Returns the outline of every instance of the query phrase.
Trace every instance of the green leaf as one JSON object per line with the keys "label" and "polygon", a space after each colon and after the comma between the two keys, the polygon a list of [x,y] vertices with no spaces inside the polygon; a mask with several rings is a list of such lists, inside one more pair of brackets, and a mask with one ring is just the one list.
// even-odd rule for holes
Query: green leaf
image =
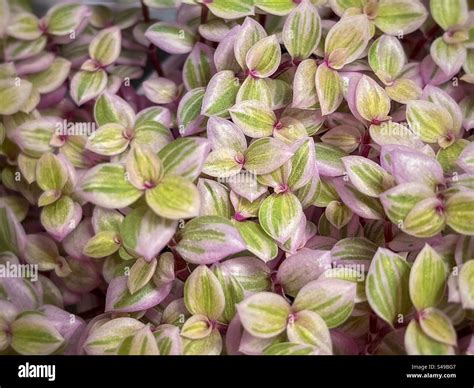
{"label": "green leaf", "polygon": [[53,190],[61,192],[67,182],[68,178],[68,174],[66,168],[57,156],[51,153],[47,153],[42,156],[38,161],[36,165],[36,180],[40,188],[44,191]]}
{"label": "green leaf", "polygon": [[65,81],[68,77],[70,72],[71,66],[71,62],[61,57],[57,57],[50,66],[46,69],[40,72],[32,74],[27,76],[27,80],[32,83],[33,86],[39,93],[44,94],[52,92],[60,87]]}
{"label": "green leaf", "polygon": [[409,324],[406,330],[404,344],[408,355],[454,355],[455,353],[453,347],[442,343],[435,340],[425,334],[418,323],[413,319]]}
{"label": "green leaf", "polygon": [[241,322],[246,331],[252,335],[259,338],[272,338],[285,331],[287,325],[287,321],[291,312],[290,305],[282,296],[268,292],[262,292],[250,296],[237,305],[237,308]]}
{"label": "green leaf", "polygon": [[409,285],[410,296],[414,306],[418,310],[422,310],[429,307],[436,307],[444,295],[446,283],[446,268],[443,260],[433,248],[432,249],[427,243],[417,256],[410,272]]}
{"label": "green leaf", "polygon": [[337,71],[329,67],[324,63],[319,65],[316,71],[315,82],[316,80],[316,89],[321,109],[322,116],[328,115],[334,112],[340,105],[343,99],[343,86],[341,77]]}
{"label": "green leaf", "polygon": [[8,24],[6,28],[7,34],[12,37],[17,39],[24,40],[34,40],[38,38],[43,34],[39,27],[39,22],[38,18],[34,15],[30,13],[25,13],[14,15]]}
{"label": "green leaf", "polygon": [[398,76],[402,71],[407,61],[406,55],[399,39],[387,35],[383,35],[376,39],[371,46],[368,53],[368,58],[369,64],[374,73],[386,84],[391,84]]}
{"label": "green leaf", "polygon": [[11,115],[18,112],[27,101],[32,91],[32,84],[26,80],[16,79],[0,79],[0,115]]}
{"label": "green leaf", "polygon": [[271,76],[277,69],[280,63],[281,57],[281,52],[280,45],[276,36],[277,35],[271,35],[260,40],[253,45],[248,51],[246,57],[246,65],[253,77],[264,78]]}
{"label": "green leaf", "polygon": [[395,0],[391,1],[385,1],[378,4],[377,16],[375,18],[374,23],[380,30],[387,34],[396,36],[400,34],[408,34],[413,32],[420,28],[427,18],[428,14],[427,10],[421,2],[417,0]]}
{"label": "green leaf", "polygon": [[54,325],[41,315],[37,313],[30,313],[23,316],[14,321],[11,325],[11,347],[18,353],[24,355],[47,355],[52,353],[58,349],[65,341]]}
{"label": "green leaf", "polygon": [[46,15],[47,32],[52,35],[61,36],[73,33],[77,29],[79,28],[84,19],[89,16],[89,11],[87,7],[83,5],[75,3],[71,3],[67,4],[57,4],[50,9]]}
{"label": "green leaf", "polygon": [[409,313],[411,308],[408,285],[410,273],[410,266],[403,258],[387,249],[379,247],[372,261],[367,275],[366,286],[366,294],[371,307],[379,317],[391,325],[399,318]]}
{"label": "green leaf", "polygon": [[127,207],[141,197],[142,192],[133,186],[126,178],[126,174],[125,169],[122,165],[113,163],[104,163],[96,166],[88,171],[82,178],[78,186],[81,195],[88,201],[102,207],[110,209]]}
{"label": "green leaf", "polygon": [[251,100],[243,101],[237,104],[229,110],[232,120],[242,131],[246,135],[253,138],[268,136],[272,135],[274,126],[276,123],[276,117],[273,111],[266,105],[260,102]]}
{"label": "green leaf", "polygon": [[335,176],[344,175],[345,169],[341,158],[348,155],[339,148],[331,145],[317,142],[319,143],[315,143],[315,152],[316,164],[321,174],[325,176]]}
{"label": "green leaf", "polygon": [[307,310],[296,312],[293,317],[289,319],[287,330],[288,339],[292,342],[311,345],[317,348],[320,352],[320,354],[332,354],[332,345],[330,333],[324,320],[315,312]]}
{"label": "green leaf", "polygon": [[367,158],[359,156],[347,156],[342,158],[342,160],[351,183],[362,193],[371,197],[377,197],[388,188],[394,184],[394,178],[376,163]]}
{"label": "green leaf", "polygon": [[84,344],[84,348],[87,354],[92,355],[98,355],[115,354],[124,338],[137,333],[137,332],[145,327],[143,323],[135,319],[127,317],[119,317],[103,323],[102,325],[94,327],[89,334]]}
{"label": "green leaf", "polygon": [[228,109],[234,105],[237,93],[240,85],[238,79],[232,71],[228,70],[224,70],[219,72],[212,77],[207,86],[202,102],[201,113],[207,116],[223,116],[228,114]]}
{"label": "green leaf", "polygon": [[82,213],[81,207],[70,198],[66,196],[63,196],[51,204],[43,207],[40,218],[41,223],[48,233],[56,238],[56,239],[61,240],[75,228],[80,220]]}
{"label": "green leaf", "polygon": [[251,76],[247,76],[242,84],[239,89],[236,96],[236,104],[244,101],[251,100],[258,101],[266,105],[271,106],[272,102],[272,97],[269,78],[255,78]]}
{"label": "green leaf", "polygon": [[201,339],[195,340],[183,338],[183,355],[220,355],[222,351],[222,338],[218,329],[213,329],[210,335]]}
{"label": "green leaf", "polygon": [[449,317],[444,313],[442,311],[435,308],[426,308],[420,312],[419,324],[424,333],[432,339],[445,344],[453,346],[457,346],[457,334]]}
{"label": "green leaf", "polygon": [[304,0],[294,9],[293,9],[286,19],[283,27],[282,36],[283,41],[288,52],[293,59],[303,60],[307,58],[314,52],[318,45],[321,37],[321,21],[316,7],[308,0]]}
{"label": "green leaf", "polygon": [[247,171],[251,172],[258,175],[267,174],[278,168],[283,164],[291,157],[292,153],[289,147],[279,140],[269,137],[264,137],[253,141],[250,145],[245,153],[245,161],[244,165]]}
{"label": "green leaf", "polygon": [[155,213],[163,217],[176,220],[194,217],[199,214],[200,204],[200,197],[199,192],[194,184],[187,179],[179,176],[166,175],[159,183],[156,187],[146,191],[145,195],[147,203]]}
{"label": "green leaf", "polygon": [[310,355],[317,354],[316,349],[312,346],[295,343],[289,342],[283,342],[279,343],[273,344],[264,350],[264,355],[283,355],[287,356],[292,355]]}
{"label": "green leaf", "polygon": [[195,34],[187,27],[176,23],[158,22],[150,26],[145,33],[145,37],[156,46],[166,52],[172,54],[183,54],[191,52],[195,42]]}
{"label": "green leaf", "polygon": [[95,98],[104,91],[107,85],[107,73],[102,69],[93,72],[81,70],[76,73],[71,80],[70,89],[71,96],[75,103],[79,106]]}
{"label": "green leaf", "polygon": [[131,148],[126,160],[126,169],[130,182],[136,187],[141,190],[144,190],[154,186],[160,182],[163,176],[163,168],[161,160],[158,157],[151,149],[145,146],[138,146],[136,145]]}
{"label": "green leaf", "polygon": [[148,325],[138,331],[134,334],[125,338],[120,345],[117,350],[117,355],[159,355],[159,351],[157,343],[153,334],[149,326]]}
{"label": "green leaf", "polygon": [[[392,85],[386,87],[385,91],[390,98],[395,101],[406,105],[409,101],[416,100],[420,98],[422,94],[422,90],[413,80],[409,79],[399,79],[394,81]],[[408,135],[412,135],[408,129],[405,133]],[[395,123],[391,123],[395,125]]]}
{"label": "green leaf", "polygon": [[185,282],[184,289],[184,301],[187,308],[191,314],[201,314],[211,320],[218,319],[224,311],[225,303],[225,296],[221,285],[217,277],[205,265],[201,265],[194,270]]}
{"label": "green leaf", "polygon": [[371,37],[369,20],[365,14],[359,15],[345,16],[329,30],[325,40],[325,44],[324,53],[331,69],[341,69],[344,65],[352,62],[358,58],[366,48],[367,44]]}
{"label": "green leaf", "polygon": [[104,92],[96,101],[94,107],[94,116],[95,120],[100,127],[104,126],[106,124],[119,124],[126,128],[133,128],[135,123],[135,113],[132,107],[124,100],[118,96],[111,94],[108,92]]}
{"label": "green leaf", "polygon": [[205,88],[197,88],[189,91],[182,97],[178,105],[177,116],[180,133],[185,134],[187,130],[191,133],[199,132],[204,129],[201,124],[201,113],[203,100],[205,92]]}
{"label": "green leaf", "polygon": [[356,284],[350,281],[343,280],[332,278],[318,280],[312,281],[303,287],[298,293],[294,301],[293,306],[294,311],[299,312],[305,310],[309,310],[319,314],[324,320],[328,328],[332,328],[337,327],[347,320],[353,310],[356,293]]}
{"label": "green leaf", "polygon": [[296,196],[289,192],[279,194],[275,193],[267,197],[263,202],[259,210],[259,222],[265,232],[276,240],[280,242],[286,241],[297,228],[303,213],[301,204]]}
{"label": "green leaf", "polygon": [[267,36],[267,34],[265,30],[257,21],[250,17],[246,17],[238,32],[234,45],[234,52],[236,60],[240,66],[244,70],[248,70],[246,63],[246,57],[247,53],[252,46],[257,42],[263,38]]}
{"label": "green leaf", "polygon": [[234,225],[237,229],[245,242],[247,250],[248,250],[264,262],[268,262],[276,257],[278,253],[278,246],[272,238],[268,236],[259,224],[252,221],[245,221],[239,222],[235,221]]}
{"label": "green leaf", "polygon": [[355,92],[355,105],[358,112],[362,117],[368,121],[382,121],[386,119],[390,110],[390,99],[383,88],[378,85],[372,78],[364,75],[358,83]]}
{"label": "green leaf", "polygon": [[474,227],[471,222],[467,222],[465,221],[473,218],[474,214],[474,196],[472,191],[461,191],[449,197],[446,202],[446,223],[457,232],[466,235],[474,235]]}
{"label": "green leaf", "polygon": [[445,74],[455,74],[459,71],[466,60],[467,56],[467,52],[466,49],[462,43],[449,44],[444,41],[441,36],[433,41],[430,48],[430,53],[433,60],[441,69]]}
{"label": "green leaf", "polygon": [[153,258],[150,262],[146,261],[142,258],[138,258],[137,260],[130,269],[130,272],[127,281],[127,286],[131,294],[134,294],[138,291],[145,287],[148,282],[152,279],[154,273],[157,266],[157,260]]}
{"label": "green leaf", "polygon": [[339,201],[331,201],[327,206],[325,210],[325,215],[330,224],[339,230],[348,224],[352,218],[353,214],[351,210],[345,205]]}
{"label": "green leaf", "polygon": [[116,252],[121,247],[121,243],[120,236],[116,232],[112,231],[101,231],[95,235],[95,236],[88,240],[83,249],[83,253],[87,256],[94,258],[99,258],[106,257]]}
{"label": "green leaf", "polygon": [[254,0],[214,0],[211,2],[205,4],[213,14],[220,18],[227,19],[238,19],[245,16],[254,14]]}
{"label": "green leaf", "polygon": [[181,332],[181,336],[185,338],[195,340],[204,338],[209,336],[213,329],[211,323],[206,316],[201,314],[197,314],[190,317],[186,321],[182,327]]}
{"label": "green leaf", "polygon": [[200,178],[197,185],[201,199],[201,206],[199,215],[203,216],[206,215],[214,215],[226,218],[230,218],[233,211],[232,208],[229,197],[229,191],[223,184],[209,179]]}
{"label": "green leaf", "polygon": [[316,82],[308,81],[309,80],[315,80],[317,68],[317,62],[313,59],[304,59],[298,66],[295,73],[293,81],[293,96],[292,107],[300,109],[316,109],[318,106],[318,97],[317,93]]}
{"label": "green leaf", "polygon": [[25,231],[9,207],[2,205],[0,208],[0,252],[11,252],[18,256],[24,250],[26,241]]}
{"label": "green leaf", "polygon": [[195,89],[195,88],[207,86],[215,70],[213,59],[214,51],[207,46],[200,42],[197,42],[192,51],[187,58],[183,66],[183,82],[187,90]]}
{"label": "green leaf", "polygon": [[473,309],[474,307],[474,260],[469,260],[463,264],[460,271],[458,280],[459,284],[459,291],[463,308],[468,309]]}
{"label": "green leaf", "polygon": [[245,290],[235,276],[231,274],[224,274],[219,266],[214,266],[213,271],[220,283],[224,292],[225,300],[225,307],[221,318],[226,322],[231,322],[237,312],[236,305],[244,299],[245,295]]}
{"label": "green leaf", "polygon": [[404,232],[417,237],[430,237],[436,235],[444,229],[446,221],[446,218],[443,212],[443,204],[437,197],[431,197],[423,200],[415,205],[408,213],[404,221],[401,225]]}
{"label": "green leaf", "polygon": [[451,27],[455,27],[463,24],[467,20],[468,16],[468,5],[466,0],[453,0],[448,2],[441,0],[430,0],[430,8],[432,16],[436,23],[441,26],[444,30],[448,30]]}

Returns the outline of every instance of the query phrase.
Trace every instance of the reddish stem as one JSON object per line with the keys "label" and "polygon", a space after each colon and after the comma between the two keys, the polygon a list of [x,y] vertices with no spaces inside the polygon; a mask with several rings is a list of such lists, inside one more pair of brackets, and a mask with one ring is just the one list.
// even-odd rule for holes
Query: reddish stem
{"label": "reddish stem", "polygon": [[145,22],[148,23],[150,21],[150,17],[149,10],[147,5],[145,5],[143,0],[141,0],[141,4],[143,17]]}
{"label": "reddish stem", "polygon": [[[201,25],[206,23],[208,18],[208,9],[206,5],[202,5],[201,12],[201,22],[200,20]],[[205,43],[205,40],[203,36],[201,35],[199,40],[201,43]]]}
{"label": "reddish stem", "polygon": [[153,44],[150,44],[149,48],[148,49],[148,57],[154,68],[159,77],[163,77],[164,73],[161,67],[160,61],[157,54],[157,51]]}

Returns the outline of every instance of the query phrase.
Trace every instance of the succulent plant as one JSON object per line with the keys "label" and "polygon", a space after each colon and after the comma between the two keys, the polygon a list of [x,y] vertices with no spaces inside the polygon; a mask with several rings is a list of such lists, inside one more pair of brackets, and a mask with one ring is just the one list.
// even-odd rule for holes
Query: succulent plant
{"label": "succulent plant", "polygon": [[[31,355],[63,354],[174,355],[341,355],[392,354],[427,355],[474,354],[474,136],[474,17],[473,2],[465,0],[142,0],[141,7],[113,7],[60,1],[43,15],[35,14],[27,0],[0,0],[0,179],[0,353]],[[162,9],[173,9],[174,20],[160,20]]]}

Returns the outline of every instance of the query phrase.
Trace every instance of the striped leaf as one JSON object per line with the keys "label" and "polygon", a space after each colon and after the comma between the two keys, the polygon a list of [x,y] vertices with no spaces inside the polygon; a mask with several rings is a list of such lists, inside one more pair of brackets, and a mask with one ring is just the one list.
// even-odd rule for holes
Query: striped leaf
{"label": "striped leaf", "polygon": [[148,325],[143,328],[133,335],[124,338],[117,350],[117,355],[158,355],[159,351],[157,343],[153,334],[149,326]]}
{"label": "striped leaf", "polygon": [[318,99],[316,86],[316,82],[308,82],[308,80],[315,80],[317,65],[316,61],[312,59],[304,59],[298,66],[295,73],[293,83],[293,94],[292,107],[300,109],[316,109],[318,105]]}
{"label": "striped leaf", "polygon": [[40,217],[41,223],[47,232],[57,240],[60,241],[70,233],[78,224],[82,216],[82,209],[79,204],[74,203],[72,199],[66,196],[63,196],[53,203],[42,208],[41,216]]}
{"label": "striped leaf", "polygon": [[405,35],[415,31],[420,28],[427,18],[428,13],[424,5],[419,0],[396,0],[394,1],[385,1],[378,4],[377,15],[374,20],[374,22],[378,29],[387,34],[396,36],[401,33]]}
{"label": "striped leaf", "polygon": [[[10,60],[19,60],[29,58],[42,52],[46,45],[47,41],[47,36],[42,36],[39,38],[31,41],[9,40],[7,42],[5,49],[6,54]],[[87,52],[87,48],[85,46],[85,52]]]}
{"label": "striped leaf", "polygon": [[68,78],[71,66],[71,62],[61,57],[57,57],[50,66],[46,69],[40,72],[33,74],[27,76],[27,80],[32,83],[33,86],[39,93],[44,94],[52,92],[60,87],[65,81]]}
{"label": "striped leaf", "polygon": [[203,100],[205,93],[205,88],[197,88],[187,92],[181,99],[178,106],[177,117],[180,133],[182,136],[189,135],[201,132],[205,129],[204,118],[201,114]]}
{"label": "striped leaf", "polygon": [[96,258],[101,258],[109,256],[118,251],[121,246],[121,242],[120,237],[115,231],[100,231],[93,237],[87,241],[83,249],[83,254],[89,257]]}
{"label": "striped leaf", "polygon": [[132,107],[124,100],[118,96],[105,91],[96,101],[94,107],[94,116],[96,123],[100,126],[107,124],[119,124],[126,128],[133,128],[135,123],[135,113]]}
{"label": "striped leaf", "polygon": [[324,176],[339,176],[344,175],[345,171],[344,165],[342,161],[343,156],[344,157],[348,155],[339,148],[335,146],[329,144],[319,143],[315,143],[315,151],[316,165],[320,174]]}
{"label": "striped leaf", "polygon": [[419,136],[420,140],[430,143],[440,142],[444,138],[449,135],[450,130],[453,128],[453,122],[449,113],[446,109],[431,102],[418,100],[408,102],[407,107],[407,120],[412,131]]}
{"label": "striped leaf", "polygon": [[193,32],[187,27],[177,23],[161,22],[157,22],[148,28],[145,33],[146,38],[157,47],[170,54],[185,54],[192,51],[196,38]]}
{"label": "striped leaf", "polygon": [[436,307],[444,295],[446,283],[446,271],[444,261],[435,250],[426,244],[417,256],[410,272],[409,285],[410,297],[414,306],[419,311],[429,307]]}
{"label": "striped leaf", "polygon": [[229,197],[229,190],[222,184],[213,180],[200,178],[197,185],[201,199],[201,204],[199,216],[212,215],[220,216],[227,219],[231,217],[232,211],[232,206]]}
{"label": "striped leaf", "polygon": [[187,279],[184,286],[184,302],[189,312],[194,315],[199,314],[203,315],[211,320],[215,320],[219,318],[224,311],[225,303],[225,296],[221,285],[218,279],[211,270],[204,265],[200,265],[195,269]]}
{"label": "striped leaf", "polygon": [[372,78],[363,75],[357,84],[355,92],[355,105],[358,112],[362,117],[368,121],[382,121],[386,119],[390,109],[390,99],[383,88],[378,85]]}
{"label": "striped leaf", "polygon": [[126,150],[130,142],[130,135],[128,130],[120,124],[110,123],[102,126],[92,133],[87,140],[86,147],[89,150],[100,155],[111,156],[120,154]]}
{"label": "striped leaf", "polygon": [[190,137],[186,138],[179,138],[165,146],[159,153],[158,155],[163,164],[165,174],[179,175],[194,181],[200,174],[210,148],[210,144],[208,140],[196,137]]}
{"label": "striped leaf", "polygon": [[338,241],[331,250],[331,257],[337,265],[346,265],[349,267],[352,265],[356,265],[363,266],[367,268],[369,267],[371,261],[375,254],[378,246],[366,238],[360,237],[349,237]]}
{"label": "striped leaf", "polygon": [[268,136],[272,135],[274,126],[277,120],[273,111],[266,105],[257,101],[249,100],[238,103],[229,110],[232,120],[242,131],[246,135],[253,138]]}
{"label": "striped leaf", "polygon": [[159,355],[178,355],[182,354],[182,344],[180,334],[180,329],[176,326],[169,324],[160,324],[157,328],[153,334],[157,343],[159,350]]}
{"label": "striped leaf", "polygon": [[408,314],[411,308],[408,285],[410,273],[410,266],[403,258],[387,249],[383,248],[379,248],[374,256],[367,275],[366,285],[365,289],[369,304],[379,317],[391,325],[401,316]]}
{"label": "striped leaf", "polygon": [[194,340],[185,338],[184,337],[182,342],[183,350],[183,354],[186,355],[198,356],[199,355],[220,355],[222,351],[223,344],[221,335],[218,329],[214,328],[208,336],[201,339]]}
{"label": "striped leaf", "polygon": [[79,106],[95,98],[103,92],[107,85],[107,73],[102,69],[95,71],[86,71],[82,70],[76,73],[71,80],[70,89],[71,96],[75,103]]}
{"label": "striped leaf", "polygon": [[374,73],[381,79],[384,84],[389,84],[396,79],[401,72],[407,61],[406,55],[400,41],[395,37],[383,35],[376,39],[371,46],[368,53],[368,58],[369,64]]}
{"label": "striped leaf", "polygon": [[468,5],[466,0],[454,0],[447,3],[442,0],[431,0],[430,3],[430,10],[433,18],[439,26],[440,25],[444,30],[448,30],[451,27],[462,25],[466,21],[468,17]]}
{"label": "striped leaf", "polygon": [[216,71],[213,60],[214,50],[208,46],[198,41],[187,58],[183,66],[183,82],[187,90],[195,89],[195,88],[207,86],[212,76]]}
{"label": "striped leaf", "polygon": [[268,86],[270,93],[270,107],[274,110],[285,108],[291,104],[293,91],[291,87],[291,81],[280,79],[268,78],[264,80]]}
{"label": "striped leaf", "polygon": [[262,338],[269,338],[274,337],[286,330],[287,321],[291,311],[289,303],[281,296],[273,293],[266,292],[262,292],[252,295],[237,305],[240,320],[245,330],[255,337]]}
{"label": "striped leaf", "polygon": [[107,66],[115,62],[120,55],[121,47],[121,30],[117,27],[110,27],[99,32],[92,40],[89,46],[89,54],[91,58],[99,63],[103,67]]}
{"label": "striped leaf", "polygon": [[432,339],[445,344],[453,346],[457,346],[457,334],[449,317],[444,313],[442,311],[435,308],[425,308],[420,314],[419,324],[423,332]]}
{"label": "striped leaf", "polygon": [[291,165],[291,170],[288,176],[287,183],[291,190],[295,191],[304,186],[313,176],[315,172],[315,150],[313,138],[305,138],[297,143],[292,147],[295,151],[289,162]]}
{"label": "striped leaf", "polygon": [[240,87],[236,96],[236,103],[239,103],[243,101],[251,100],[258,101],[266,105],[271,106],[272,102],[272,90],[270,86],[271,79],[267,78],[255,78],[248,75]]}
{"label": "striped leaf", "polygon": [[263,138],[260,138],[252,142],[244,154],[245,158],[244,166],[249,171],[258,175],[267,174],[275,170],[285,163],[292,155],[291,149],[282,142],[274,138],[268,137]]}
{"label": "striped leaf", "polygon": [[132,294],[129,292],[126,276],[120,276],[113,279],[109,284],[106,297],[105,306],[105,311],[108,312],[126,313],[147,310],[161,303],[168,295],[171,289],[171,283],[158,288],[151,282],[147,283],[144,287]]}
{"label": "striped leaf", "polygon": [[87,171],[82,178],[78,185],[82,197],[93,204],[110,209],[127,207],[137,200],[143,193],[136,188],[127,180],[125,168],[122,165],[113,163],[106,163],[100,164]]}
{"label": "striped leaf", "polygon": [[34,313],[23,315],[12,323],[10,328],[11,336],[11,347],[18,353],[22,355],[48,355],[59,349],[65,340],[53,324],[47,318],[40,314]]}
{"label": "striped leaf", "polygon": [[229,108],[234,105],[237,93],[240,85],[238,79],[232,71],[228,70],[220,71],[212,77],[207,86],[202,102],[201,113],[207,116],[227,116]]}
{"label": "striped leaf", "polygon": [[206,316],[201,314],[197,314],[190,317],[183,325],[181,331],[181,336],[185,338],[195,340],[204,338],[210,335],[213,329],[212,327],[212,323],[208,320]]}
{"label": "striped leaf", "polygon": [[146,97],[151,101],[157,104],[167,104],[171,103],[177,99],[179,95],[179,91],[178,87],[175,82],[167,78],[162,77],[158,77],[149,79],[143,82],[143,87]]}
{"label": "striped leaf", "polygon": [[411,235],[418,237],[430,237],[436,235],[444,229],[446,221],[446,218],[443,212],[443,204],[441,200],[435,197],[427,198],[416,204],[408,213],[402,225],[402,230]]}
{"label": "striped leaf", "polygon": [[134,145],[131,149],[126,159],[126,169],[129,181],[136,187],[141,190],[144,190],[159,183],[163,176],[163,167],[161,161],[151,149],[147,147]]}
{"label": "striped leaf", "polygon": [[453,347],[437,341],[433,339],[424,333],[419,323],[414,320],[412,320],[406,329],[404,341],[405,348],[408,355],[454,355],[455,353]]}
{"label": "striped leaf", "polygon": [[387,216],[393,223],[397,224],[401,221],[404,221],[409,212],[420,202],[425,199],[434,197],[434,192],[429,187],[421,183],[413,182],[403,183],[392,188],[386,191],[380,195],[380,200]]}
{"label": "striped leaf", "polygon": [[318,354],[317,349],[313,346],[295,343],[289,342],[283,342],[277,343],[271,345],[264,349],[263,354],[268,356],[277,355],[287,356],[294,355],[298,355],[302,356],[307,355],[313,355]]}
{"label": "striped leaf", "polygon": [[256,21],[252,18],[246,17],[239,30],[237,35],[235,39],[234,48],[234,52],[235,58],[238,63],[243,70],[248,70],[246,66],[246,57],[247,53],[252,46],[257,42],[263,38],[267,36],[265,29]]}
{"label": "striped leaf", "polygon": [[[124,245],[127,250],[149,261],[156,257],[172,238],[176,230],[177,222],[159,216],[145,206],[141,206],[128,213],[121,226],[120,230]],[[151,240],[150,236],[154,236]]]}
{"label": "striped leaf", "polygon": [[348,224],[352,218],[353,214],[351,210],[340,201],[331,201],[328,205],[325,210],[325,215],[330,224],[339,230]]}
{"label": "striped leaf", "polygon": [[180,176],[167,175],[159,182],[157,186],[146,191],[145,196],[148,206],[157,214],[162,217],[176,220],[198,216],[201,203],[199,193],[195,185],[189,180]]}
{"label": "striped leaf", "polygon": [[251,221],[242,221],[240,222],[234,222],[234,225],[239,232],[246,245],[246,249],[263,261],[267,262],[274,259],[278,253],[278,247],[274,240],[268,236],[258,223]]}
{"label": "striped leaf", "polygon": [[219,266],[214,266],[213,271],[220,283],[225,297],[225,307],[221,316],[221,319],[225,322],[231,322],[237,312],[236,305],[244,299],[245,295],[245,291],[243,287],[233,275],[224,275]]}
{"label": "striped leaf", "polygon": [[75,3],[63,4],[58,3],[50,9],[45,16],[48,34],[59,36],[62,36],[70,34],[80,28],[80,26],[84,19],[90,17],[90,11],[87,6]]}
{"label": "striped leaf", "polygon": [[53,149],[50,143],[53,137],[55,130],[57,130],[59,122],[55,119],[45,118],[40,118],[42,119],[28,120],[14,128],[9,134],[9,138],[28,156],[35,158],[40,158],[42,154],[52,151]]}
{"label": "striped leaf", "polygon": [[0,252],[11,252],[20,257],[26,246],[26,237],[24,229],[15,216],[11,209],[2,205],[0,208]]}
{"label": "striped leaf", "polygon": [[225,178],[234,176],[240,172],[242,168],[242,163],[240,162],[244,158],[242,153],[235,152],[233,149],[227,148],[220,148],[211,152],[207,157],[206,162],[203,168],[203,172],[208,175],[215,177],[221,178]]}
{"label": "striped leaf", "polygon": [[302,60],[308,58],[314,52],[318,45],[321,37],[321,21],[316,7],[308,0],[303,0],[288,16],[285,21],[282,32],[282,39],[287,50],[293,59]]}
{"label": "striped leaf", "polygon": [[254,15],[254,2],[251,0],[212,0],[214,1],[205,4],[213,14],[220,18],[229,19],[238,19],[248,15]]}
{"label": "striped leaf", "polygon": [[217,117],[211,117],[208,122],[207,129],[207,136],[211,143],[213,149],[225,148],[229,148],[242,153],[247,149],[247,142],[245,137],[241,130],[233,122]]}
{"label": "striped leaf", "polygon": [[282,242],[287,240],[296,229],[303,213],[301,204],[295,195],[289,192],[279,194],[275,193],[269,196],[263,201],[258,214],[260,224],[265,232],[277,241]]}
{"label": "striped leaf", "polygon": [[276,15],[281,16],[286,15],[295,7],[295,3],[289,0],[255,0],[255,5],[260,9],[272,15]]}
{"label": "striped leaf", "polygon": [[18,80],[7,78],[9,79],[0,79],[0,114],[5,115],[11,115],[18,112],[27,101],[32,91],[32,85],[29,81],[23,80],[18,79]]}
{"label": "striped leaf", "polygon": [[281,48],[276,35],[271,35],[260,40],[253,45],[248,51],[246,55],[246,65],[253,77],[264,78],[271,76],[277,69],[281,60]]}
{"label": "striped leaf", "polygon": [[334,112],[340,105],[343,99],[343,86],[341,78],[337,71],[330,68],[323,62],[317,69],[315,78],[317,94],[321,109],[322,115],[328,115]]}
{"label": "striped leaf", "polygon": [[459,275],[459,291],[463,308],[468,309],[474,309],[474,286],[473,288],[474,280],[474,260],[469,260],[462,265]]}
{"label": "striped leaf", "polygon": [[331,28],[326,37],[324,51],[326,60],[327,59],[331,69],[341,69],[344,65],[352,62],[358,58],[366,48],[367,44],[371,37],[369,20],[365,14],[349,16],[344,17]]}
{"label": "striped leaf", "polygon": [[288,338],[291,342],[311,345],[315,347],[319,350],[320,354],[332,354],[332,345],[330,333],[324,320],[315,312],[307,310],[303,310],[295,314],[292,319],[289,320],[287,331]]}
{"label": "striped leaf", "polygon": [[[447,148],[438,150],[436,157],[437,161],[438,161],[446,174],[453,173],[457,169],[457,165],[462,166],[462,161],[456,162],[461,158],[459,158],[464,149],[471,143],[465,139],[457,139],[452,145]],[[469,167],[463,168],[465,171],[469,171]]]}
{"label": "striped leaf", "polygon": [[446,202],[446,223],[454,230],[459,233],[466,235],[474,235],[474,228],[471,222],[466,222],[466,220],[471,218],[474,214],[474,195],[473,191],[461,191],[448,198]]}
{"label": "striped leaf", "polygon": [[301,143],[302,140],[307,138],[308,133],[303,123],[296,119],[292,117],[282,117],[275,126],[273,133],[273,136],[288,145],[291,145],[293,149],[298,146],[296,143]]}
{"label": "striped leaf", "polygon": [[399,79],[394,81],[392,85],[386,87],[385,91],[390,98],[395,101],[406,105],[409,101],[416,100],[420,98],[422,94],[422,90],[413,80],[409,79]]}
{"label": "striped leaf", "polygon": [[305,310],[309,310],[319,314],[326,324],[328,328],[333,328],[339,326],[349,317],[353,310],[356,293],[356,284],[349,281],[329,278],[313,281],[304,286],[298,293],[293,304],[293,308],[297,313]]}
{"label": "striped leaf", "polygon": [[146,326],[143,323],[135,319],[127,317],[118,317],[93,328],[89,334],[84,344],[84,348],[87,354],[92,355],[96,355],[115,354],[123,339],[138,332],[138,331]]}
{"label": "striped leaf", "polygon": [[43,34],[39,27],[39,22],[38,18],[34,15],[30,13],[24,12],[13,16],[10,21],[6,27],[6,31],[9,36],[17,39],[24,40],[34,40],[38,38]]}
{"label": "striped leaf", "polygon": [[347,156],[342,158],[345,169],[352,184],[363,194],[373,197],[377,197],[394,183],[392,177],[382,168],[376,163],[366,158],[359,156]]}
{"label": "striped leaf", "polygon": [[439,37],[431,44],[430,51],[431,56],[433,60],[445,74],[455,74],[459,71],[466,60],[467,54],[466,49],[462,43],[449,44],[444,41],[442,37]]}
{"label": "striped leaf", "polygon": [[443,90],[437,87],[431,85],[427,85],[423,91],[423,98],[427,99],[427,100],[445,108],[449,113],[453,121],[453,127],[452,129],[454,134],[458,135],[460,131],[462,124],[462,111],[456,100]]}
{"label": "striped leaf", "polygon": [[54,190],[60,192],[66,184],[68,179],[68,172],[60,159],[52,153],[45,153],[38,161],[36,165],[36,181],[38,185],[43,191]]}
{"label": "striped leaf", "polygon": [[246,248],[245,243],[237,230],[230,221],[218,216],[201,216],[193,219],[186,224],[179,234],[179,241],[176,247],[177,251],[186,261],[197,264],[210,264],[220,260],[226,257],[242,251]]}
{"label": "striped leaf", "polygon": [[245,291],[252,292],[257,292],[269,290],[271,286],[270,275],[270,269],[259,259],[252,257],[239,257],[241,258],[230,259],[218,264],[223,273],[224,276],[234,276],[239,283],[241,284]]}

